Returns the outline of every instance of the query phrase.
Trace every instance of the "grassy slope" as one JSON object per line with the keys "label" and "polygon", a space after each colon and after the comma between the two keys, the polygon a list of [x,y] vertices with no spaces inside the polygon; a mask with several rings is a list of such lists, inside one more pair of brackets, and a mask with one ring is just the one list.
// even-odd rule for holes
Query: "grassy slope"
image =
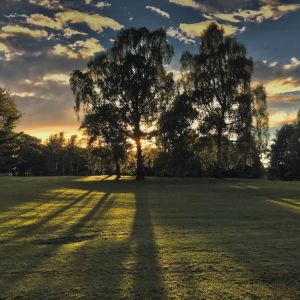
{"label": "grassy slope", "polygon": [[61,299],[116,298],[156,299],[160,298],[195,299],[205,298],[210,299],[300,299],[300,183],[237,180],[165,179],[152,179],[139,183],[129,180],[114,181],[100,177],[7,178],[2,177],[0,182],[0,298],[23,297],[33,299],[57,298]]}

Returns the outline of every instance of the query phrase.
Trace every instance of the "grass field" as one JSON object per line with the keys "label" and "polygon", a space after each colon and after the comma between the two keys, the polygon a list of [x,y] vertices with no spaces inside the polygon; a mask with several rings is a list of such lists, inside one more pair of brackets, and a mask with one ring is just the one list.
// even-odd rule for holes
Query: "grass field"
{"label": "grass field", "polygon": [[128,177],[116,182],[113,177],[96,177],[0,178],[0,299],[140,299],[300,299],[300,182],[275,182],[248,180],[151,179],[138,183]]}

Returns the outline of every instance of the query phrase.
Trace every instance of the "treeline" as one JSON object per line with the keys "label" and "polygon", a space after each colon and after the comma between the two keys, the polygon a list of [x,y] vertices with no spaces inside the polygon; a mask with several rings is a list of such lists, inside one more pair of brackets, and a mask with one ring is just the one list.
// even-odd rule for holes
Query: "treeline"
{"label": "treeline", "polygon": [[122,30],[117,37],[112,48],[90,61],[85,72],[76,69],[72,74],[70,82],[75,99],[77,113],[84,107],[84,118],[82,125],[91,141],[101,141],[113,152],[116,172],[119,176],[119,164],[126,156],[129,141],[134,141],[136,152],[136,177],[141,180],[148,168],[145,164],[142,142],[146,140],[152,140],[156,154],[152,170],[155,174],[163,176],[225,176],[258,177],[263,175],[264,169],[261,161],[266,154],[268,142],[268,115],[265,89],[261,84],[253,88],[251,81],[253,70],[253,60],[247,56],[246,47],[232,37],[225,36],[223,29],[212,23],[203,33],[198,54],[187,52],[183,53],[180,60],[182,77],[175,82],[173,73],[167,71],[166,65],[170,63],[173,55],[173,49],[168,43],[165,30],[150,31],[146,28]]}
{"label": "treeline", "polygon": [[[267,176],[280,179],[299,179],[300,154],[299,123],[285,126],[278,132],[270,150],[269,143],[267,97],[264,86],[252,84],[253,63],[244,46],[234,38],[225,36],[223,29],[212,23],[203,33],[198,53],[183,52],[180,60],[181,70],[181,78],[175,81],[173,73],[167,70],[167,65],[172,61],[173,49],[169,44],[164,30],[150,31],[146,28],[122,30],[117,37],[112,48],[91,60],[84,72],[76,70],[71,74],[70,83],[75,99],[75,111],[84,115],[81,125],[87,138],[87,145],[83,146],[75,136],[67,140],[62,133],[51,135],[44,144],[37,139],[24,134],[16,134],[13,129],[20,116],[7,90],[0,90],[0,172],[11,172],[17,175],[82,175],[97,174],[136,175],[136,179],[143,179],[144,175],[194,177],[235,177],[258,178]],[[266,169],[262,162],[270,161],[270,166]]]}

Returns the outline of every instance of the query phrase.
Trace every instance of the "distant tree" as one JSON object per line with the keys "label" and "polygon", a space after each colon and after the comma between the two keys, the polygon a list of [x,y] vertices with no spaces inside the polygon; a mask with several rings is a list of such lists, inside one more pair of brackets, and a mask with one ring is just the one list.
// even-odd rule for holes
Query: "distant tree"
{"label": "distant tree", "polygon": [[21,176],[28,175],[43,175],[47,174],[46,168],[45,155],[44,157],[45,148],[40,139],[23,133],[18,135],[19,144],[19,148],[17,152],[17,161],[15,165],[15,170],[16,174]]}
{"label": "distant tree", "polygon": [[67,175],[75,175],[86,174],[87,172],[87,163],[86,150],[81,146],[80,145],[80,141],[78,141],[78,139],[77,135],[73,135],[65,142],[64,151],[65,155],[64,156],[64,162],[65,166],[64,169],[64,173]]}
{"label": "distant tree", "polygon": [[240,176],[260,177],[263,173],[263,166],[261,162],[268,150],[269,132],[267,102],[267,98],[265,90],[262,85],[259,85],[252,89],[251,89],[240,97],[237,122],[235,124],[235,131],[237,135],[237,156],[239,159]]}
{"label": "distant tree", "polygon": [[222,165],[223,145],[230,136],[235,133],[236,123],[239,119],[241,102],[248,102],[243,104],[244,108],[244,113],[248,113],[246,109],[250,110],[251,104],[251,96],[250,87],[251,75],[253,71],[253,63],[251,59],[246,56],[247,52],[245,47],[235,39],[224,35],[224,30],[213,22],[204,32],[202,36],[199,54],[194,55],[189,52],[185,52],[181,58],[181,63],[183,70],[187,71],[185,90],[190,93],[199,109],[200,134],[204,135],[214,137],[216,144],[216,164],[217,170],[221,169]]}
{"label": "distant tree", "polygon": [[17,152],[19,148],[18,139],[18,134],[14,133],[14,129],[21,115],[16,106],[10,94],[7,90],[0,88],[0,172],[9,172],[13,171],[13,167],[16,162],[16,158]]}
{"label": "distant tree", "polygon": [[87,72],[82,72],[77,70],[72,73],[70,82],[76,102],[75,110],[79,111],[82,104],[84,105],[88,113],[97,113],[97,110],[104,104],[114,107],[121,119],[122,128],[126,128],[124,134],[135,142],[137,152],[136,163],[136,179],[144,179],[143,168],[142,139],[149,138],[151,129],[147,130],[149,126],[155,124],[167,101],[169,92],[173,87],[173,82],[172,75],[167,75],[164,65],[169,62],[173,54],[173,48],[168,44],[165,31],[160,30],[150,32],[147,28],[133,29],[121,30],[117,37],[112,48],[105,53],[95,58],[89,63]]}
{"label": "distant tree", "polygon": [[59,132],[61,133],[50,135],[48,139],[47,139],[45,143],[46,149],[46,156],[49,173],[49,175],[61,175],[64,173],[65,165],[65,146],[66,140],[63,132]]}
{"label": "distant tree", "polygon": [[[285,125],[277,131],[274,141],[273,145],[271,146],[270,165],[270,174],[271,178],[274,178],[286,180],[300,180],[300,123],[297,117],[296,123],[291,125]],[[300,113],[298,111],[298,116],[299,118]]]}
{"label": "distant tree", "polygon": [[105,143],[109,149],[112,155],[113,159],[115,163],[115,171],[118,179],[121,175],[120,162],[124,160],[126,156],[126,151],[130,148],[130,144],[127,141],[126,128],[123,121],[119,114],[119,111],[115,107],[110,104],[104,104],[96,108],[95,108],[93,112],[87,113],[81,127],[85,129],[91,143],[99,139]]}

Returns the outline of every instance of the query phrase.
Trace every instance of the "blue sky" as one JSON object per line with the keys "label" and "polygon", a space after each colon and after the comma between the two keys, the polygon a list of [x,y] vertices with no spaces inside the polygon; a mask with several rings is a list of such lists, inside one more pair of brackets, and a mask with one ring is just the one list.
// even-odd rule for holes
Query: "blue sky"
{"label": "blue sky", "polygon": [[270,126],[273,131],[284,123],[293,122],[300,107],[300,40],[299,36],[300,20],[300,1],[258,0],[164,0],[160,1],[148,0],[113,0],[109,1],[89,0],[1,0],[0,15],[0,86],[10,89],[23,116],[18,129],[44,139],[51,133],[63,130],[69,135],[77,132],[79,124],[73,110],[74,102],[68,83],[68,76],[73,69],[84,69],[89,58],[111,47],[114,39],[122,28],[146,26],[151,29],[163,27],[167,32],[169,42],[174,46],[175,55],[169,69],[174,71],[179,70],[178,60],[183,50],[198,51],[201,33],[206,26],[213,21],[223,26],[226,34],[234,36],[246,45],[249,54],[255,62],[254,82],[262,82],[267,89],[270,118]]}

